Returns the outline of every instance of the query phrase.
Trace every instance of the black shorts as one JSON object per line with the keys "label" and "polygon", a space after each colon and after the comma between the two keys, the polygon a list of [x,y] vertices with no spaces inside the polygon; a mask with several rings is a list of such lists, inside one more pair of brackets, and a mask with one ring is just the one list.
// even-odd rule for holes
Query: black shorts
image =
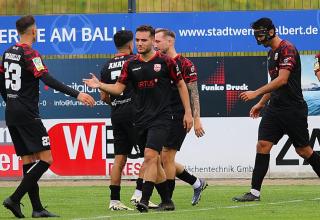
{"label": "black shorts", "polygon": [[169,132],[170,119],[169,118],[167,119],[157,120],[153,122],[152,123],[151,125],[144,127],[137,127],[136,129],[137,139],[137,143],[143,154],[145,148],[150,148],[159,152],[160,153],[162,149],[166,142]]}
{"label": "black shorts", "polygon": [[32,155],[33,153],[42,152],[40,151],[50,150],[50,142],[48,134],[41,120],[37,121],[38,122],[28,124],[18,125],[12,125],[8,126],[9,131],[15,148],[16,154],[19,156]]}
{"label": "black shorts", "polygon": [[267,107],[260,122],[258,136],[258,140],[263,140],[272,142],[273,144],[277,144],[279,140],[283,137],[284,134],[287,134],[292,142],[295,148],[302,147],[309,145],[309,137],[307,117],[308,115],[308,109],[306,105],[299,108],[295,108],[288,110],[276,110],[273,108]]}
{"label": "black shorts", "polygon": [[165,147],[166,147],[177,150],[178,151],[180,150],[183,142],[185,138],[187,133],[186,130],[183,125],[183,116],[185,115],[173,115],[172,117],[172,121],[171,119],[169,129],[169,134],[167,139]]}
{"label": "black shorts", "polygon": [[114,141],[114,154],[117,155],[130,155],[133,148],[136,144],[136,140],[135,135],[134,126],[132,121],[125,121],[121,122],[112,122]]}

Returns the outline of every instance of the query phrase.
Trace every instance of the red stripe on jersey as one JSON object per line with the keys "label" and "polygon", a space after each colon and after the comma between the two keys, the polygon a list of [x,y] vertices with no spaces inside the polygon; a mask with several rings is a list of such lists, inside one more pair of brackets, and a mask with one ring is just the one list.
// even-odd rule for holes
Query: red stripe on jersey
{"label": "red stripe on jersey", "polygon": [[169,57],[169,56],[162,54],[158,53],[160,57],[164,59],[168,67],[169,71],[169,77],[177,84],[181,79],[182,81],[181,70],[179,68],[179,67],[174,59]]}
{"label": "red stripe on jersey", "polygon": [[0,74],[4,74],[5,70],[4,72],[4,68],[2,64],[0,66]]}
{"label": "red stripe on jersey", "polygon": [[[44,64],[40,54],[39,53],[39,52],[33,49],[29,46],[25,44],[22,44],[23,49],[24,51],[26,67],[27,70],[32,72],[33,74],[36,78],[42,76],[42,74],[47,73],[48,73],[48,70],[45,64]],[[38,63],[38,64],[35,63],[39,62]]]}
{"label": "red stripe on jersey", "polygon": [[184,57],[179,54],[173,59],[179,64],[179,63],[181,64],[181,68],[180,69],[182,77],[186,83],[194,82],[197,81],[197,70],[194,64],[188,59]]}
{"label": "red stripe on jersey", "polygon": [[127,84],[128,74],[128,67],[129,61],[130,59],[126,61],[123,65],[122,70],[121,68],[121,73],[118,79],[118,83],[119,82],[126,85]]}

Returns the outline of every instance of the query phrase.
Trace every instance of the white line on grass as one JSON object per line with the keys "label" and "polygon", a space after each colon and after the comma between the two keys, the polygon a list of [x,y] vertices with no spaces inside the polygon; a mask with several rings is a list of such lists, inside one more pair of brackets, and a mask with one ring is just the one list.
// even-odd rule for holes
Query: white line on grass
{"label": "white line on grass", "polygon": [[[253,203],[249,204],[245,203],[241,203],[244,205],[223,206],[213,207],[209,208],[193,209],[189,209],[177,210],[172,213],[176,213],[193,212],[204,211],[220,209],[233,209],[247,207],[251,207],[263,205],[274,205],[291,203],[295,203],[307,201],[313,201],[320,200],[320,198],[312,198],[314,199],[300,200],[292,200],[276,202],[264,203],[263,204],[259,203]],[[171,212],[150,212],[148,213],[137,213],[118,215],[109,215],[84,218],[76,218],[72,220],[80,220],[99,219],[103,219],[114,218],[119,217],[117,218],[133,216],[138,216],[148,214],[148,215],[153,214],[166,214]]]}

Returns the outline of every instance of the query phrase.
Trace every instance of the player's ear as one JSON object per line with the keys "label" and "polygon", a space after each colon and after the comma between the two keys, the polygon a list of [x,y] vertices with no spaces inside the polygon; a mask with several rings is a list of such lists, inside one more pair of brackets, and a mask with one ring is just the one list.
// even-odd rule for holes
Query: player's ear
{"label": "player's ear", "polygon": [[275,30],[274,29],[270,29],[272,30],[269,30],[269,35],[272,36],[275,34]]}

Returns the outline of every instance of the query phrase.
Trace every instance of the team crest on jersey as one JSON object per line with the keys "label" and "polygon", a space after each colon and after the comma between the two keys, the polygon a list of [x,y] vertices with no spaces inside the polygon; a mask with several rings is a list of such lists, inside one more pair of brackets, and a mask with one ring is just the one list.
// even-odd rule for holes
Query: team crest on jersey
{"label": "team crest on jersey", "polygon": [[275,53],[274,60],[277,60],[278,58],[278,53]]}
{"label": "team crest on jersey", "polygon": [[33,58],[32,60],[37,70],[40,71],[44,69],[45,69],[43,65],[40,57],[35,57],[37,58]]}
{"label": "team crest on jersey", "polygon": [[154,64],[154,71],[159,72],[161,69],[161,64]]}

